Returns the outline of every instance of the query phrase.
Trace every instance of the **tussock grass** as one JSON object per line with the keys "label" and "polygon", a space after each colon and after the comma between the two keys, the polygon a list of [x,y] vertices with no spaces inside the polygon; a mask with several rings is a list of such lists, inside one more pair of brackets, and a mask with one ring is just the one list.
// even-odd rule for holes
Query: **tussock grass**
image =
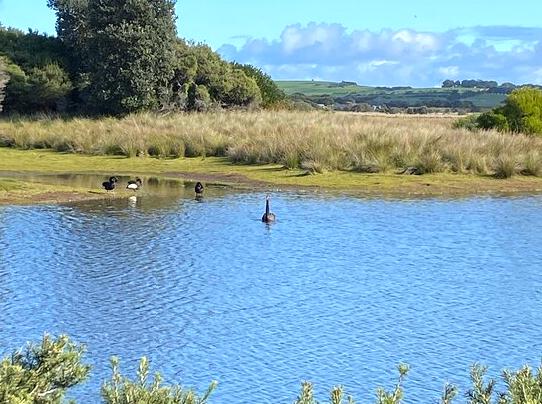
{"label": "tussock grass", "polygon": [[339,170],[356,172],[385,173],[416,166],[423,173],[438,173],[445,172],[487,175],[504,178],[514,175],[527,175],[540,176],[542,172],[542,139],[493,131],[472,132],[462,128],[454,127],[454,117],[418,116],[381,116],[345,113],[272,111],[262,112],[249,112],[238,111],[201,114],[181,114],[159,115],[147,113],[132,115],[122,118],[86,119],[82,118],[64,119],[41,116],[37,119],[15,117],[0,121],[0,145],[26,149],[51,149],[62,152],[99,155],[148,156],[163,158],[225,156],[232,162],[242,164],[280,164],[287,168],[302,168],[313,174]]}

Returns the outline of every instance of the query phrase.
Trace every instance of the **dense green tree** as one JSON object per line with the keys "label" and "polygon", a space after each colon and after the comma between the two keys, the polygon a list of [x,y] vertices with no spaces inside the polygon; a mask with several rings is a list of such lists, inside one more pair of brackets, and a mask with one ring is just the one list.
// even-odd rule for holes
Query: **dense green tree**
{"label": "dense green tree", "polygon": [[496,81],[474,80],[462,80],[461,83],[461,87],[468,88],[491,88],[498,87],[498,83]]}
{"label": "dense green tree", "polygon": [[6,88],[5,110],[9,112],[62,111],[67,110],[88,113],[122,114],[140,110],[155,110],[161,108],[204,111],[211,106],[224,107],[258,105],[262,102],[267,106],[283,98],[283,94],[268,76],[253,66],[231,65],[206,45],[188,43],[175,36],[174,0],[47,0],[48,5],[57,13],[57,37],[0,27],[0,55],[6,58],[6,70],[11,80]]}
{"label": "dense green tree", "polygon": [[155,109],[170,97],[170,88],[174,70],[174,55],[176,34],[174,20],[174,0],[88,0],[88,23],[89,38],[88,59],[90,86],[90,92],[96,108],[106,113],[118,114],[147,109]]}
{"label": "dense green tree", "polygon": [[42,68],[33,68],[30,73],[29,80],[29,85],[32,96],[37,109],[49,111],[63,111],[66,109],[67,97],[72,88],[71,82],[66,72],[61,67],[53,63],[47,65]]}
{"label": "dense green tree", "polygon": [[26,113],[36,111],[41,111],[45,112],[58,111],[62,112],[66,109],[68,96],[72,88],[71,82],[67,74],[61,67],[54,63],[46,65],[42,67],[34,67],[27,73],[17,65],[8,61],[5,66],[5,70],[10,79],[6,91],[5,111],[10,112],[19,112]]}
{"label": "dense green tree", "polygon": [[0,27],[0,56],[4,56],[10,59],[14,63],[20,66],[25,72],[35,67],[42,67],[51,63],[56,63],[65,68],[66,66],[66,51],[61,41],[57,38],[43,34],[30,30],[26,33],[17,29]]}
{"label": "dense green tree", "polygon": [[531,87],[524,87],[513,91],[507,98],[504,106],[496,111],[506,117],[510,130],[517,132],[523,132],[529,134],[542,134],[542,90]]}
{"label": "dense green tree", "polygon": [[17,65],[6,59],[5,64],[5,71],[9,77],[8,87],[6,87],[5,106],[4,108],[6,112],[17,112],[15,111],[23,112],[29,108],[30,90],[26,73]]}
{"label": "dense green tree", "polygon": [[514,90],[507,98],[503,106],[482,114],[475,118],[475,124],[474,128],[487,129],[496,129],[502,131],[507,131],[520,132],[528,134],[537,134],[542,135],[542,90],[534,87],[523,87]]}
{"label": "dense green tree", "polygon": [[88,66],[89,55],[90,33],[88,27],[88,0],[48,0],[48,6],[55,10],[57,16],[56,25],[57,36],[63,45],[65,50],[67,64],[70,78],[74,86],[74,90],[71,95],[72,103],[76,109],[81,110],[83,105],[85,109],[89,97],[87,91],[89,84],[89,64]]}
{"label": "dense green tree", "polygon": [[61,42],[68,48],[72,59],[78,57],[84,59],[84,55],[88,47],[88,41],[90,36],[88,28],[88,0],[48,0],[48,6],[54,10],[57,14],[56,27],[57,35]]}
{"label": "dense green tree", "polygon": [[[197,106],[196,100],[204,101],[207,94],[210,102],[226,107],[237,106],[258,105],[261,101],[261,93],[254,79],[246,75],[244,71],[221,59],[219,55],[206,45],[200,44],[189,44],[179,39],[176,49],[176,70],[174,76],[174,87],[187,96],[186,109],[191,110],[202,110],[201,105]],[[202,87],[206,88],[205,92]]]}
{"label": "dense green tree", "polygon": [[241,69],[232,69],[224,83],[224,95],[221,99],[228,105],[238,105],[243,106],[254,105],[258,105],[261,103],[262,99],[259,87],[254,79],[249,77]]}
{"label": "dense green tree", "polygon": [[514,84],[509,82],[505,82],[501,84],[500,87],[510,89],[515,89],[517,86]]}
{"label": "dense green tree", "polygon": [[198,85],[192,81],[188,86],[187,93],[187,97],[186,110],[191,111],[195,111],[202,112],[208,109],[211,103],[211,99],[208,91],[206,87],[202,85]]}
{"label": "dense green tree", "polygon": [[56,340],[45,334],[41,343],[28,345],[24,350],[15,352],[0,361],[0,403],[34,403],[38,404],[55,403],[60,403],[67,389],[85,380],[89,374],[90,366],[81,363],[84,347],[71,342],[67,336],[60,336]]}
{"label": "dense green tree", "polygon": [[254,79],[261,93],[262,101],[262,105],[265,107],[269,107],[281,104],[285,101],[286,97],[285,93],[279,88],[269,75],[264,72],[259,68],[249,64],[243,64],[233,63],[233,67],[241,70],[249,77]]}
{"label": "dense green tree", "polygon": [[175,68],[173,80],[174,88],[179,89],[185,84],[195,81],[198,68],[198,61],[195,54],[192,51],[191,47],[188,43],[181,39],[177,39],[175,45]]}
{"label": "dense green tree", "polygon": [[67,70],[66,53],[61,42],[56,38],[30,31],[26,33],[13,29],[0,28],[0,55],[3,59],[5,66],[4,70],[10,78],[6,88],[5,111],[27,113],[37,111],[56,111],[65,109],[68,97],[72,89],[72,85]]}

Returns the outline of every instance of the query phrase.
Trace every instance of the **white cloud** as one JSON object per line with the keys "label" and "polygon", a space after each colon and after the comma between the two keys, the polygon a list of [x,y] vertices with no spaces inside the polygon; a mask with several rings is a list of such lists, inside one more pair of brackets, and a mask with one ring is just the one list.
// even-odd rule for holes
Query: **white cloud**
{"label": "white cloud", "polygon": [[534,79],[532,82],[532,84],[537,84],[542,85],[542,68],[540,68],[533,73]]}
{"label": "white cloud", "polygon": [[362,84],[434,86],[446,79],[469,79],[474,78],[518,82],[540,81],[540,71],[542,67],[542,28],[508,27],[479,27],[463,28],[440,33],[422,32],[406,29],[394,31],[385,29],[378,32],[363,30],[348,31],[343,25],[310,23],[304,26],[298,24],[289,26],[284,29],[279,39],[271,41],[264,39],[247,39],[241,46],[225,45],[218,51],[228,59],[261,66],[276,79],[314,78],[321,77],[328,80],[355,80]]}
{"label": "white cloud", "polygon": [[402,30],[395,33],[392,38],[395,41],[400,41],[408,45],[413,45],[411,46],[417,47],[423,50],[434,50],[438,48],[438,41],[435,35],[424,33],[418,33],[408,30]]}
{"label": "white cloud", "polygon": [[445,67],[439,67],[438,72],[443,76],[448,77],[451,79],[455,79],[459,78],[459,76],[460,70],[458,66],[447,66]]}

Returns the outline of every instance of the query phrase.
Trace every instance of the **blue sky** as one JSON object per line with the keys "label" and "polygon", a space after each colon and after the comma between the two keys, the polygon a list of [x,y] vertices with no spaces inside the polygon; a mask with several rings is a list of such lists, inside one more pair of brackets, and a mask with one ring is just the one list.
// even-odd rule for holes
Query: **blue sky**
{"label": "blue sky", "polygon": [[[177,6],[179,36],[208,44],[228,59],[259,65],[276,79],[300,79],[353,80],[370,85],[398,85],[435,86],[447,78],[457,79],[476,78],[522,83],[529,82],[542,84],[542,2],[537,0],[517,0],[513,2],[478,0],[431,1],[425,0],[338,0],[334,2],[317,0],[279,0],[258,2],[245,0],[181,0]],[[46,6],[46,0],[0,0],[0,24],[24,29],[31,28],[53,34],[55,16]]]}

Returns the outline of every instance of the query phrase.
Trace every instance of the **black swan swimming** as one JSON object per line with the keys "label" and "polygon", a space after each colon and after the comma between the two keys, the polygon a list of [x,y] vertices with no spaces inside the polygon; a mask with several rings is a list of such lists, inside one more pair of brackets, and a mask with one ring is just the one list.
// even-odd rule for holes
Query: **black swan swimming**
{"label": "black swan swimming", "polygon": [[262,222],[269,223],[273,222],[277,219],[276,218],[275,214],[270,212],[270,205],[269,200],[270,202],[270,197],[268,194],[266,197],[266,208],[265,212],[262,217]]}
{"label": "black swan swimming", "polygon": [[195,190],[196,196],[202,196],[204,189],[204,188],[201,182],[197,182],[195,186]]}

